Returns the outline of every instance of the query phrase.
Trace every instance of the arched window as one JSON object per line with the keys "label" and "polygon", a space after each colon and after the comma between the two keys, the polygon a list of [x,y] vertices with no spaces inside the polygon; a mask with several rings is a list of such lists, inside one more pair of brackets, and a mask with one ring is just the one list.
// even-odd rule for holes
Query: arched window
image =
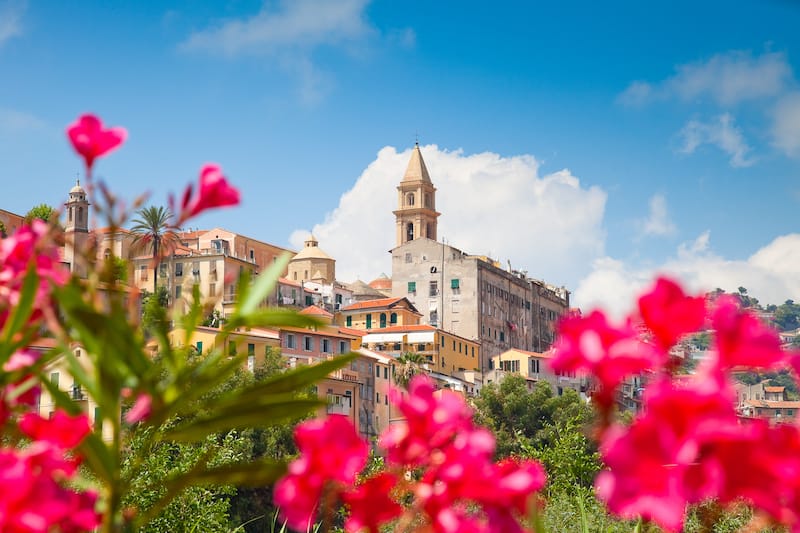
{"label": "arched window", "polygon": [[380,328],[385,328],[387,324],[386,321],[387,317],[385,313],[381,313],[380,316]]}
{"label": "arched window", "polygon": [[434,239],[433,232],[433,228],[432,224],[427,224],[426,227],[426,237],[429,239]]}
{"label": "arched window", "polygon": [[415,202],[414,192],[411,192],[406,194],[406,204],[409,206],[414,206]]}
{"label": "arched window", "polygon": [[393,324],[397,324],[397,313],[391,313],[390,316],[390,324],[395,325]]}
{"label": "arched window", "polygon": [[73,216],[73,207],[70,207],[68,211],[68,221],[71,222],[72,222]]}
{"label": "arched window", "polygon": [[78,207],[77,221],[78,223],[82,223],[84,219],[83,218],[83,207]]}
{"label": "arched window", "polygon": [[426,193],[425,196],[424,204],[426,208],[432,208],[431,195],[430,193]]}
{"label": "arched window", "polygon": [[111,253],[110,249],[106,248],[104,251],[104,259],[107,260],[110,258],[111,254]]}
{"label": "arched window", "polygon": [[414,239],[414,232],[413,223],[409,222],[406,227],[406,241],[410,241]]}

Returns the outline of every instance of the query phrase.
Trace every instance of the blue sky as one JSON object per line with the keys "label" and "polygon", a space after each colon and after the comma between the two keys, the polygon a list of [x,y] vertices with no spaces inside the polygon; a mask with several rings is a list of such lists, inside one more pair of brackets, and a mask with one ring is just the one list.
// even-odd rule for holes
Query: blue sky
{"label": "blue sky", "polygon": [[581,306],[599,303],[619,308],[656,272],[674,272],[696,289],[747,287],[765,303],[800,298],[800,94],[798,90],[800,5],[790,1],[714,2],[403,2],[347,0],[188,2],[49,2],[0,0],[0,158],[8,191],[0,207],[22,213],[36,203],[61,204],[81,167],[64,140],[63,127],[84,110],[129,130],[126,146],[99,163],[98,173],[121,196],[130,200],[146,189],[157,204],[195,178],[203,162],[218,162],[244,193],[243,206],[201,217],[198,227],[220,226],[280,245],[297,247],[310,229],[337,260],[340,278],[370,280],[391,267],[387,250],[394,245],[394,186],[400,178],[417,134],[438,192],[441,235],[471,253],[488,253],[553,283],[571,288]]}

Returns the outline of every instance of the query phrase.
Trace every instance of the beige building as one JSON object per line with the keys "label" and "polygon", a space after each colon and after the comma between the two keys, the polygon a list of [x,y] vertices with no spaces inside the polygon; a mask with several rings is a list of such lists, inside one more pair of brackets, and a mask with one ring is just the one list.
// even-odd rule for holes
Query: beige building
{"label": "beige building", "polygon": [[363,330],[370,330],[374,328],[385,328],[391,326],[399,326],[419,324],[421,315],[408,299],[403,297],[391,297],[360,301],[344,307],[336,315],[336,320],[339,324]]}
{"label": "beige building", "polygon": [[312,235],[304,242],[304,246],[291,260],[288,267],[288,278],[294,281],[313,281],[325,284],[330,284],[334,282],[335,278],[335,260],[321,249],[317,240]]}
{"label": "beige building", "polygon": [[580,394],[585,393],[587,380],[574,373],[554,373],[548,365],[553,356],[552,351],[541,353],[515,349],[510,349],[490,359],[490,370],[486,377],[486,383],[495,382],[500,382],[506,375],[511,373],[518,374],[524,377],[528,383],[528,389],[532,390],[538,382],[543,381],[549,383],[554,393],[560,396],[566,388],[572,389]]}
{"label": "beige building", "polygon": [[490,358],[512,348],[543,352],[551,347],[555,338],[555,322],[569,310],[569,293],[566,289],[553,287],[530,277],[523,271],[500,268],[499,263],[487,257],[471,255],[455,247],[435,240],[438,214],[435,210],[435,191],[418,146],[414,147],[408,167],[399,187],[398,208],[394,211],[397,227],[397,245],[392,251],[392,294],[396,297],[406,297],[422,314],[421,321],[480,344],[482,357],[479,368],[487,371]]}

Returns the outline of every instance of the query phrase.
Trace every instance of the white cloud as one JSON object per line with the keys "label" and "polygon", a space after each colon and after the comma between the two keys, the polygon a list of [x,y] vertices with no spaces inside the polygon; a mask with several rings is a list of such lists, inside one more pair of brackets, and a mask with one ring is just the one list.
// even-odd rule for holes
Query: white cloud
{"label": "white cloud", "polygon": [[647,218],[641,222],[641,237],[648,236],[668,236],[675,233],[676,227],[669,215],[667,206],[666,199],[662,194],[657,194],[651,197],[649,204],[649,213]]}
{"label": "white cloud", "polygon": [[707,60],[677,66],[675,75],[659,82],[651,83],[635,80],[620,96],[620,102],[631,105],[639,105],[653,100],[673,98],[689,101],[708,96],[721,105],[728,106],[747,100],[754,100],[777,96],[783,92],[793,79],[792,71],[785,54],[777,52],[766,52],[758,57],[747,51],[730,51],[725,53],[715,55]]}
{"label": "white cloud", "polygon": [[711,144],[722,150],[730,156],[729,164],[734,167],[746,167],[752,165],[756,160],[746,157],[750,149],[740,129],[735,125],[733,115],[725,113],[706,123],[696,120],[689,121],[679,134],[683,141],[680,151],[689,154],[694,153],[697,148],[704,144]]}
{"label": "white cloud", "polygon": [[272,3],[265,2],[260,12],[249,18],[238,20],[228,20],[215,27],[192,34],[182,46],[189,49],[200,49],[232,55],[243,53],[276,53],[289,48],[310,49],[323,44],[336,44],[360,38],[373,31],[365,21],[364,12],[367,0],[340,0],[333,2],[326,0],[283,0],[274,9]]}
{"label": "white cloud", "polygon": [[[437,209],[442,213],[439,219],[439,238],[469,253],[489,255],[505,264],[509,259],[513,267],[560,285],[585,276],[592,261],[604,253],[605,233],[602,225],[607,193],[597,187],[586,187],[566,169],[540,177],[539,162],[531,155],[507,157],[488,152],[466,155],[461,150],[449,151],[431,145],[420,148],[437,191]],[[399,153],[392,147],[384,147],[361,175],[351,190],[342,195],[338,206],[312,229],[322,248],[337,259],[337,278],[350,281],[358,278],[368,281],[383,272],[390,274],[391,264],[389,250],[395,246],[395,221],[392,212],[397,202],[396,187],[403,175],[411,154],[410,149]],[[309,231],[300,229],[291,236],[291,243],[299,248]]]}
{"label": "white cloud", "polygon": [[574,303],[586,310],[600,305],[619,318],[634,309],[637,295],[660,273],[679,278],[692,292],[706,292],[718,287],[734,293],[740,285],[746,287],[749,294],[757,298],[764,304],[771,303],[779,304],[788,299],[800,300],[800,278],[797,274],[800,261],[800,234],[796,233],[778,237],[748,258],[734,260],[723,258],[709,249],[709,232],[704,232],[694,242],[682,244],[677,250],[675,256],[660,265],[647,267],[628,265],[621,261],[606,257],[596,260],[593,265],[593,271],[578,284],[574,294]]}
{"label": "white cloud", "polygon": [[34,131],[46,128],[45,122],[35,116],[25,112],[4,108],[0,108],[0,132],[7,133],[17,133],[25,131]]}
{"label": "white cloud", "polygon": [[8,0],[4,2],[0,1],[0,46],[10,39],[22,34],[22,18],[27,6],[27,2],[23,0]]}
{"label": "white cloud", "polygon": [[800,155],[800,92],[794,92],[788,94],[779,101],[773,111],[773,123],[772,132],[774,145],[792,157]]}

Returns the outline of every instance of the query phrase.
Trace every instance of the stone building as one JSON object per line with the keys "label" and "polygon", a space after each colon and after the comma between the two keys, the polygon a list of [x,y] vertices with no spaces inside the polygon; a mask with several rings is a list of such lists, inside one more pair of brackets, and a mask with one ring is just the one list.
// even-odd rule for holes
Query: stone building
{"label": "stone building", "polygon": [[499,263],[487,257],[469,254],[451,245],[436,241],[438,213],[435,209],[435,189],[417,144],[398,188],[398,207],[394,211],[397,229],[396,247],[392,249],[392,293],[394,297],[406,297],[421,313],[423,322],[479,343],[481,347],[480,371],[488,370],[490,358],[512,348],[541,352],[547,351],[553,344],[555,322],[569,311],[569,294],[566,289],[554,287],[527,276],[527,272],[501,268]]}

